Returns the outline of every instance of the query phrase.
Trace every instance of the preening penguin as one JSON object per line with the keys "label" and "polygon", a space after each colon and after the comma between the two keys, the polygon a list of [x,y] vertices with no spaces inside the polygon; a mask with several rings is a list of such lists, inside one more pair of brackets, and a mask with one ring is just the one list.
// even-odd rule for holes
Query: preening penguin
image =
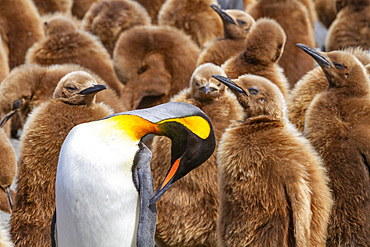
{"label": "preening penguin", "polygon": [[109,1],[97,2],[93,4],[85,15],[82,21],[82,28],[98,37],[111,56],[112,56],[115,44],[120,34],[134,26],[141,25],[151,25],[151,20],[146,10],[138,3],[134,1],[124,0],[119,1]]}
{"label": "preening penguin", "polygon": [[331,218],[329,224],[327,246],[370,246],[370,186],[369,171],[370,149],[370,80],[365,68],[354,56],[344,51],[318,52],[306,45],[298,44],[298,46],[315,59],[325,74],[328,82],[328,89],[315,97],[307,110],[304,134],[321,155],[325,162],[330,180],[330,186],[333,192],[334,202]]}
{"label": "preening penguin", "polygon": [[[157,203],[158,213],[156,235],[157,241],[161,242],[166,246],[216,246],[216,222],[218,214],[217,166],[216,157],[215,152],[204,164],[173,185],[163,198]],[[208,116],[212,123],[216,139],[216,146],[224,131],[233,120],[241,119],[242,111],[240,106],[235,97],[229,91],[225,90],[225,86],[211,76],[215,74],[225,75],[221,67],[208,63],[200,66],[195,70],[191,78],[189,87],[183,90],[173,97],[170,101],[177,102],[183,102],[192,104],[198,107]],[[169,151],[171,144],[167,137],[154,137],[151,149],[153,153],[151,164],[155,188],[160,187],[162,177],[166,175],[167,169],[162,165],[170,162],[171,158]]]}
{"label": "preening penguin", "polygon": [[252,75],[244,75],[233,81],[225,77],[215,75],[214,77],[229,87],[235,95],[244,109],[245,119],[230,125],[223,135],[217,153],[217,158],[219,173],[219,187],[220,203],[217,233],[219,246],[325,246],[327,228],[332,202],[325,169],[319,155],[305,138],[288,122],[285,102],[281,93],[275,85],[263,77]]}
{"label": "preening penguin", "polygon": [[196,63],[200,50],[190,38],[181,31],[171,27],[153,26],[136,26],[124,32],[117,41],[113,56],[114,67],[118,77],[125,85],[122,95],[122,99],[126,101],[126,105],[131,109],[144,108],[168,102],[170,98],[181,90],[187,87],[191,76],[196,67]]}
{"label": "preening penguin", "polygon": [[355,47],[359,46],[366,50],[370,50],[370,0],[336,0],[335,3],[337,12],[338,12],[336,17],[328,31],[326,42],[326,50],[330,51],[342,49],[348,47]]}
{"label": "preening penguin", "polygon": [[253,26],[251,31],[249,32],[245,46],[244,51],[237,55],[227,60],[222,66],[226,74],[229,78],[236,79],[240,76],[246,74],[252,74],[262,76],[266,78],[278,86],[285,98],[287,97],[289,89],[289,85],[285,76],[282,68],[277,64],[283,53],[286,39],[286,36],[283,30],[277,22],[271,19],[265,18],[260,18]]}
{"label": "preening penguin", "polygon": [[[318,66],[310,71],[297,82],[294,87],[291,91],[289,95],[288,106],[288,116],[290,121],[296,126],[298,130],[302,132],[304,131],[304,127],[306,112],[310,104],[316,95],[327,90],[328,86],[328,83],[325,75],[321,68]],[[347,48],[343,50],[350,53],[356,57],[364,66],[370,64],[370,53],[358,47],[356,48]]]}
{"label": "preening penguin", "polygon": [[113,63],[108,53],[97,37],[77,28],[73,21],[66,17],[62,16],[55,16],[45,23],[46,29],[46,37],[33,45],[28,51],[26,57],[26,63],[33,64],[47,65],[71,63],[79,64],[91,70],[97,74],[120,96],[123,86],[116,76],[113,67]]}
{"label": "preening penguin", "polygon": [[50,228],[53,214],[55,207],[55,179],[59,152],[63,142],[69,131],[76,125],[105,117],[113,113],[111,109],[105,105],[100,103],[95,103],[95,94],[106,88],[104,85],[97,84],[96,80],[86,72],[81,71],[77,71],[68,74],[62,78],[55,89],[52,99],[43,103],[31,113],[25,125],[21,140],[21,154],[19,160],[19,171],[17,177],[17,195],[10,221],[11,228],[10,231],[11,237],[16,246],[50,246]]}
{"label": "preening penguin", "polygon": [[164,26],[166,25],[174,27],[184,32],[191,37],[194,42],[202,49],[207,46],[208,43],[217,38],[222,36],[222,23],[217,13],[210,8],[210,4],[215,4],[216,0],[189,0],[185,1],[181,0],[167,0],[163,5],[158,16],[158,24]]}
{"label": "preening penguin", "polygon": [[[184,103],[172,102],[150,108],[115,114],[98,121],[78,125],[70,131],[61,149],[58,164],[56,184],[56,228],[55,233],[58,246],[98,246],[102,243],[108,246],[154,246],[154,240],[156,217],[156,208],[155,204],[171,185],[192,170],[207,160],[214,150],[215,146],[215,139],[211,123],[207,116],[198,107]],[[161,186],[153,196],[153,180],[150,169],[151,152],[141,140],[148,134],[163,135],[168,137],[172,140],[171,153],[171,166]]]}
{"label": "preening penguin", "polygon": [[235,55],[241,52],[245,49],[245,44],[247,35],[249,31],[255,22],[253,18],[248,14],[241,10],[223,10],[218,6],[214,4],[211,4],[211,7],[218,13],[221,18],[223,22],[224,34],[224,38],[218,38],[214,40],[205,48],[204,48],[199,57],[197,62],[197,66],[208,62],[213,63],[217,65],[222,65],[226,60]]}
{"label": "preening penguin", "polygon": [[289,82],[290,88],[293,88],[295,84],[301,77],[314,68],[314,61],[307,59],[305,53],[296,49],[296,43],[304,43],[313,47],[315,45],[315,41],[313,27],[311,24],[307,10],[303,3],[297,0],[259,0],[247,7],[246,12],[250,14],[256,21],[260,18],[264,17],[268,17],[276,20],[283,29],[287,37],[284,51],[278,64],[284,69],[284,72]]}

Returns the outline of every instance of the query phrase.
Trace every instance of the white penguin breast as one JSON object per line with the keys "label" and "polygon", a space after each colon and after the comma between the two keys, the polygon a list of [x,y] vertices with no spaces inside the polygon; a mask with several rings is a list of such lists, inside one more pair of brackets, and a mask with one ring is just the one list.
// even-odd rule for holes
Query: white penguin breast
{"label": "white penguin breast", "polygon": [[59,246],[136,246],[136,235],[138,223],[139,205],[139,195],[133,181],[132,172],[132,166],[135,155],[138,150],[137,142],[127,141],[121,136],[109,136],[105,138],[99,133],[92,131],[85,127],[73,129],[66,139],[61,150],[58,166],[56,188],[57,228]]}

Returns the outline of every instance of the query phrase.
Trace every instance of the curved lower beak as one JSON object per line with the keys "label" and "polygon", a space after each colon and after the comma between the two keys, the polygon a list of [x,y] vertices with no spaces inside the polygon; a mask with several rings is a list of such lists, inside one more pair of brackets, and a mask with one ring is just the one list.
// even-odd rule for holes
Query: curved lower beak
{"label": "curved lower beak", "polygon": [[105,89],[106,89],[106,86],[104,85],[94,85],[94,86],[87,88],[78,93],[79,94],[86,95],[96,93]]}
{"label": "curved lower beak", "polygon": [[297,43],[296,46],[297,46],[312,57],[322,68],[322,66],[327,67],[331,67],[330,63],[328,62],[326,58],[314,49],[308,46],[303,44]]}
{"label": "curved lower beak", "polygon": [[210,5],[212,9],[216,11],[222,19],[223,20],[229,23],[236,25],[235,21],[225,12],[217,5],[213,4]]}

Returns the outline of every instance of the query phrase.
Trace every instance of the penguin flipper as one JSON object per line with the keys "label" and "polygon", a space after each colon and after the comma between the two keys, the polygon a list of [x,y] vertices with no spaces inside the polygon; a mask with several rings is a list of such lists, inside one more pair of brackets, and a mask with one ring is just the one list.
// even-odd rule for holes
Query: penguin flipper
{"label": "penguin flipper", "polygon": [[57,240],[56,233],[57,235],[56,222],[56,210],[55,208],[54,213],[52,218],[51,227],[51,245],[52,247],[56,247],[58,246],[57,244]]}
{"label": "penguin flipper", "polygon": [[152,175],[150,166],[150,162],[152,155],[150,149],[141,142],[139,144],[140,149],[137,153],[135,157],[134,164],[134,181],[137,188],[139,192],[140,198],[140,206],[139,221],[137,233],[137,247],[151,246],[151,247],[155,246],[155,232],[157,213],[156,205],[154,204],[150,205],[149,202],[154,193],[154,183]]}

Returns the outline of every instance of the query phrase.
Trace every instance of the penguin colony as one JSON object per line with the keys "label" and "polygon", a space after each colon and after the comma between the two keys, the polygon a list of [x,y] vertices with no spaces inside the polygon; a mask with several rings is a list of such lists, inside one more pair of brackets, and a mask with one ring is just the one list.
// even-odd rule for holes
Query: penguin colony
{"label": "penguin colony", "polygon": [[[370,184],[369,180],[370,140],[370,110],[369,0],[314,1],[310,0],[193,0],[189,1],[169,0],[142,1],[50,0],[0,0],[0,117],[9,121],[0,129],[0,210],[10,214],[10,233],[0,234],[0,246],[94,246],[103,243],[115,245],[123,239],[131,246],[299,246],[370,246]],[[328,28],[324,52],[318,51],[312,30],[319,21]],[[12,136],[21,135],[21,156],[15,162],[14,151],[9,143],[10,124]],[[62,215],[69,215],[77,220],[68,221]],[[158,136],[151,139],[149,133],[169,136]],[[78,174],[71,165],[79,166]]]}

